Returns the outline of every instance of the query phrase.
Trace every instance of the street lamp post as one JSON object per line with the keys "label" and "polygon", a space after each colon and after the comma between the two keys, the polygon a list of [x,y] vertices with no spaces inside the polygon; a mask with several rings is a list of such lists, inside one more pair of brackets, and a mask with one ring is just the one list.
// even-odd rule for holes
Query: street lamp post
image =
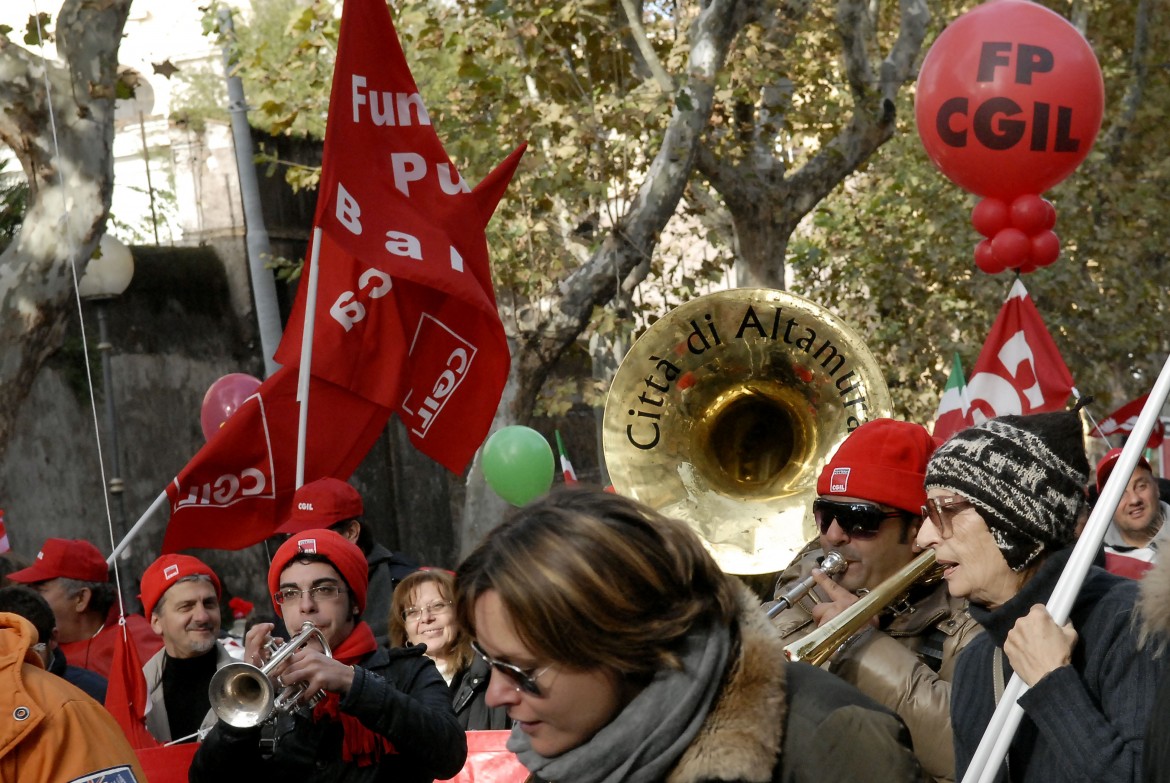
{"label": "street lamp post", "polygon": [[97,347],[101,358],[106,423],[109,436],[111,473],[107,483],[107,491],[116,501],[120,533],[125,533],[124,481],[121,476],[117,426],[110,357],[112,346],[108,330],[108,304],[121,295],[130,284],[134,271],[133,257],[128,247],[108,233],[101,238],[96,254],[90,259],[79,285],[79,296],[94,303],[98,322],[99,342]]}

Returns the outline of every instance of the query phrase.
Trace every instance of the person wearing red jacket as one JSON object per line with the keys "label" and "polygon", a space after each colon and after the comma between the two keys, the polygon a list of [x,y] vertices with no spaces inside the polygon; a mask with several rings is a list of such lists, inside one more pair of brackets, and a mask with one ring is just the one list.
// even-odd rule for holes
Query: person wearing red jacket
{"label": "person wearing red jacket", "polygon": [[[109,679],[120,617],[115,587],[110,581],[106,560],[92,543],[82,540],[50,538],[46,540],[31,566],[9,574],[8,579],[13,582],[28,585],[41,594],[51,606],[57,621],[59,650],[69,664],[93,671]],[[152,629],[146,618],[140,615],[126,615],[126,624],[141,660],[147,660],[162,647],[162,640]]]}

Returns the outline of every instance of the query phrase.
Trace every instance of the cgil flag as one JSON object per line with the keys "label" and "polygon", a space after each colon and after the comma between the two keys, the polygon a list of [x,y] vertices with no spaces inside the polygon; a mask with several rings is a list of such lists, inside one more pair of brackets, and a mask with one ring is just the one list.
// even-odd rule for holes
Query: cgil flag
{"label": "cgil flag", "polygon": [[1073,387],[1072,376],[1022,281],[1017,278],[999,312],[975,364],[967,385],[972,424],[979,424],[995,416],[1027,414],[1063,410]]}
{"label": "cgil flag", "polygon": [[972,425],[971,406],[964,373],[960,357],[957,351],[953,357],[952,366],[936,413],[933,434],[935,441],[942,442],[957,432]]}
{"label": "cgil flag", "polygon": [[[490,278],[485,229],[525,150],[519,147],[472,191],[449,160],[427,114],[382,0],[345,0],[328,117],[315,222],[321,233],[305,451],[304,478],[349,478],[395,411],[403,418],[415,447],[455,472],[462,471],[486,436],[508,375],[510,357]],[[275,359],[283,364],[207,443],[166,489],[172,513],[161,551],[171,552],[193,547],[240,549],[265,539],[288,517],[295,488],[299,406],[296,393],[308,285],[301,286]]]}
{"label": "cgil flag", "polygon": [[[1111,413],[1101,421],[1092,434],[1106,439],[1114,435],[1128,436],[1132,432],[1149,396],[1148,393],[1125,404]],[[1156,448],[1161,445],[1164,439],[1164,424],[1160,418],[1155,422],[1145,448]]]}
{"label": "cgil flag", "polygon": [[[472,191],[451,163],[434,129],[399,44],[384,0],[345,0],[331,95],[315,224],[322,230],[311,373],[377,404],[390,407],[403,419],[415,447],[455,472],[461,472],[486,437],[508,376],[510,356],[491,281],[485,229],[524,152],[522,145]],[[299,365],[307,286],[301,287],[275,359],[287,366]]]}

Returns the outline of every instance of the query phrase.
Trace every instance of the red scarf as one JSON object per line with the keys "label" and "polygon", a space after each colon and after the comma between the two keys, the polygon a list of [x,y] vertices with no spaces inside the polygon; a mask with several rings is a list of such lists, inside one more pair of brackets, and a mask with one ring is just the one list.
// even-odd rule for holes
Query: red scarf
{"label": "red scarf", "polygon": [[[341,723],[344,734],[342,756],[344,762],[354,762],[360,767],[370,766],[379,762],[384,755],[397,753],[394,746],[388,739],[370,730],[355,717],[341,712],[339,707],[340,697],[338,693],[326,692],[325,698],[315,706],[312,713],[314,721],[326,720]],[[369,625],[363,621],[359,623],[343,642],[332,650],[332,657],[339,662],[352,666],[377,649],[377,642]]]}

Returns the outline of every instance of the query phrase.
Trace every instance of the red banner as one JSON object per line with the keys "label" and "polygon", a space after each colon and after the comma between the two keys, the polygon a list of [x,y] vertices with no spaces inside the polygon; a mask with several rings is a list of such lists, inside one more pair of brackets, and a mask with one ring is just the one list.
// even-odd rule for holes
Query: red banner
{"label": "red banner", "polygon": [[[461,472],[486,436],[507,378],[510,358],[492,287],[484,229],[524,151],[519,149],[472,191],[449,160],[434,129],[402,52],[384,0],[346,0],[342,17],[315,222],[322,232],[311,372],[380,405],[396,409],[405,422],[415,446],[453,471]],[[307,285],[301,287],[276,359],[289,367],[299,364]]]}
{"label": "red banner", "polygon": [[1027,414],[1063,410],[1073,387],[1072,377],[1034,304],[1021,281],[1017,279],[999,313],[973,369],[973,373],[967,384],[967,393],[971,408],[972,424],[978,424],[995,416]]}
{"label": "red banner", "polygon": [[[161,549],[164,554],[194,547],[235,550],[263,541],[288,517],[295,488],[299,406],[296,400],[297,378],[295,369],[285,367],[263,382],[256,394],[248,398],[166,489],[172,513]],[[364,457],[384,427],[392,411],[318,378],[311,378],[309,394],[310,408],[306,438],[311,447],[306,450],[305,476],[312,479],[328,476],[347,479]]]}
{"label": "red banner", "polygon": [[123,621],[116,638],[113,657],[106,692],[105,706],[119,724],[133,748],[154,748],[160,745],[147,730],[144,721],[149,702],[149,695],[143,671],[143,664],[139,657],[136,644],[129,638],[129,633]]}

